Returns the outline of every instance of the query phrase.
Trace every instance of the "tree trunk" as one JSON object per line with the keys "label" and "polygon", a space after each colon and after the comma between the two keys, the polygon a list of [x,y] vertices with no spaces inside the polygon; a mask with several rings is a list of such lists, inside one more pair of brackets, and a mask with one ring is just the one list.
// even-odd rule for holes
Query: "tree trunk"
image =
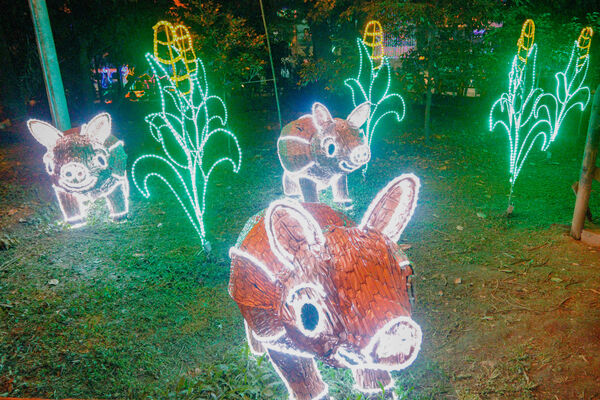
{"label": "tree trunk", "polygon": [[433,88],[431,84],[431,76],[429,76],[428,80],[426,96],[426,100],[424,122],[424,133],[426,142],[430,142],[430,124],[431,114],[432,96],[432,92]]}

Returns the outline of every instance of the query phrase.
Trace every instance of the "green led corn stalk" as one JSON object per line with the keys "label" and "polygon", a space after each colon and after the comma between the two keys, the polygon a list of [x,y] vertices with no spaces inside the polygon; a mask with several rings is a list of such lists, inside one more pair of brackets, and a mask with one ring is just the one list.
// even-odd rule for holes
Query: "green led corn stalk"
{"label": "green led corn stalk", "polygon": [[[242,153],[236,136],[226,128],[227,118],[227,110],[224,102],[217,96],[209,95],[205,69],[200,59],[196,60],[197,66],[196,70],[190,74],[191,86],[189,94],[183,94],[164,68],[152,54],[145,54],[155,76],[167,76],[157,80],[161,101],[161,111],[148,115],[145,119],[149,126],[151,135],[161,146],[163,155],[149,154],[141,156],[133,163],[132,173],[134,184],[146,199],[151,195],[148,184],[151,177],[157,178],[165,184],[175,196],[197,233],[203,245],[208,248],[204,223],[204,217],[206,210],[206,193],[211,174],[217,166],[223,163],[231,165],[233,172],[237,173],[241,165]],[[236,158],[222,154],[224,146],[221,140],[233,140],[237,151]]]}
{"label": "green led corn stalk", "polygon": [[[391,74],[389,60],[385,57],[382,58],[381,63],[378,69],[374,70],[370,54],[363,41],[359,38],[357,42],[359,54],[359,70],[356,78],[350,78],[345,80],[345,84],[351,90],[353,106],[355,107],[367,101],[371,103],[371,111],[366,124],[365,132],[369,149],[377,126],[382,119],[388,115],[394,116],[398,122],[402,121],[405,115],[405,102],[401,95],[394,93],[389,93],[391,82]],[[368,162],[363,171],[363,175],[368,167]]]}
{"label": "green led corn stalk", "polygon": [[508,92],[503,93],[493,105],[490,113],[489,128],[492,132],[499,126],[506,134],[509,141],[509,155],[510,191],[508,203],[508,210],[510,214],[512,195],[515,183],[527,157],[535,144],[539,142],[541,150],[546,148],[552,127],[549,108],[540,106],[540,101],[544,95],[543,90],[535,86],[536,78],[535,73],[536,69],[537,45],[533,43],[534,39],[534,28],[533,21],[527,20],[524,25],[518,44],[518,51],[513,60],[509,76]]}
{"label": "green led corn stalk", "polygon": [[542,150],[546,151],[549,145],[554,141],[565,118],[570,111],[578,106],[581,112],[585,109],[590,99],[590,88],[583,86],[587,73],[589,65],[589,52],[593,31],[591,27],[587,27],[582,30],[578,40],[574,41],[569,61],[565,70],[555,74],[556,84],[556,94],[546,93],[541,100],[540,107],[548,107],[548,112],[552,118],[552,134]]}

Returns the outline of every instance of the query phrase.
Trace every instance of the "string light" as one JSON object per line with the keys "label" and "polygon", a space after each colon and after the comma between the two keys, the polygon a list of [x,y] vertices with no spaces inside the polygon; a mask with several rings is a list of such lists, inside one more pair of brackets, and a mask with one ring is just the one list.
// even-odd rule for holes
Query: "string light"
{"label": "string light", "polygon": [[[190,75],[194,73],[196,68],[196,56],[193,48],[191,35],[187,27],[181,24],[175,26],[167,21],[160,21],[153,27],[154,33],[154,56],[156,60],[170,67],[172,71],[170,78],[181,91],[181,93],[186,95],[190,93],[191,88],[190,79]],[[185,71],[182,75],[178,70],[178,65]],[[169,56],[166,59],[160,56],[165,53]],[[164,40],[158,38],[162,32]],[[180,89],[182,85],[184,89]]]}
{"label": "string light", "polygon": [[[537,44],[533,44],[534,32],[534,25],[532,20],[526,20],[522,29],[521,36],[517,42],[518,51],[514,57],[509,75],[509,85],[508,92],[503,93],[499,99],[492,105],[489,122],[490,131],[494,131],[499,126],[505,131],[509,140],[509,164],[510,182],[509,207],[511,201],[514,185],[517,178],[529,153],[537,141],[541,141],[540,148],[545,148],[552,128],[550,121],[549,108],[538,106],[543,96],[543,90],[535,86],[535,80],[537,49]],[[526,48],[530,48],[524,57],[521,52]]]}
{"label": "string light", "polygon": [[583,111],[589,102],[590,90],[582,85],[586,77],[589,64],[589,47],[593,30],[587,27],[582,30],[578,40],[574,42],[566,69],[556,74],[556,94],[545,93],[539,87],[535,87],[536,69],[537,45],[533,43],[535,28],[533,21],[526,20],[522,28],[521,35],[517,43],[517,53],[514,58],[509,75],[509,90],[494,103],[490,112],[489,126],[491,132],[500,126],[509,138],[509,163],[510,181],[509,207],[515,182],[529,153],[537,142],[541,151],[547,151],[550,145],[556,138],[563,122],[568,113],[577,106]]}
{"label": "string light", "polygon": [[65,222],[74,227],[85,226],[89,207],[99,198],[105,198],[111,219],[118,221],[127,216],[129,206],[128,202],[129,186],[126,174],[126,154],[123,148],[123,142],[115,138],[111,133],[111,119],[109,114],[101,113],[79,129],[62,132],[46,122],[33,119],[27,122],[28,128],[35,139],[46,147],[46,152],[43,158],[47,172],[51,177],[55,193]]}
{"label": "string light", "polygon": [[517,51],[519,62],[519,67],[521,70],[527,62],[528,57],[530,50],[533,45],[535,38],[535,25],[533,20],[527,19],[522,26],[521,34],[517,42],[518,51]]}
{"label": "string light", "polygon": [[[187,95],[179,89],[155,56],[146,55],[154,76],[164,75],[165,78],[157,80],[161,102],[161,111],[148,115],[145,119],[149,126],[151,135],[161,146],[164,155],[150,154],[144,155],[135,160],[132,167],[133,182],[141,193],[147,198],[151,195],[147,182],[153,177],[163,182],[175,196],[204,245],[208,247],[205,237],[204,218],[206,210],[206,195],[211,174],[217,166],[223,163],[231,165],[233,172],[237,173],[241,167],[242,153],[237,137],[226,127],[228,117],[225,103],[217,96],[209,94],[205,68],[201,60],[195,60],[196,65],[190,75],[190,90]],[[227,156],[223,156],[209,163],[204,163],[204,158],[211,154],[210,150],[215,144],[210,144],[220,135],[228,140],[232,140],[237,151],[237,160]],[[170,110],[178,112],[173,114]]]}
{"label": "string light", "polygon": [[[356,78],[350,78],[345,80],[345,85],[348,86],[351,92],[353,105],[356,106],[364,102],[369,102],[372,106],[365,130],[367,138],[367,142],[370,150],[375,130],[382,119],[387,116],[394,116],[398,122],[402,121],[405,115],[405,104],[404,100],[400,94],[389,92],[391,84],[391,73],[388,57],[382,57],[381,68],[374,72],[373,64],[366,47],[362,40],[357,39],[357,43],[359,54],[359,70]],[[394,100],[399,101],[398,107],[393,107]],[[363,172],[365,173],[369,163],[367,163]]]}
{"label": "string light", "polygon": [[348,192],[347,183],[347,175],[365,164],[370,159],[370,153],[363,134],[360,128],[368,118],[371,106],[368,102],[363,103],[355,108],[345,120],[338,119],[334,120],[326,107],[322,103],[313,103],[312,114],[305,115],[296,120],[291,122],[284,127],[278,140],[278,155],[284,171],[283,180],[284,193],[288,196],[300,196],[305,202],[318,202],[318,192],[331,186],[335,202],[349,207],[351,202]]}
{"label": "string light", "polygon": [[589,88],[582,85],[586,78],[589,65],[589,50],[593,31],[591,27],[587,27],[582,30],[578,39],[574,42],[567,66],[564,71],[559,72],[555,74],[556,84],[556,90],[554,94],[548,93],[544,94],[540,102],[540,107],[546,108],[545,112],[553,118],[550,121],[552,128],[551,136],[542,149],[546,151],[551,143],[556,139],[560,128],[564,120],[570,111],[579,105],[580,112],[586,108],[591,96]]}
{"label": "string light", "polygon": [[419,179],[411,173],[396,178],[376,195],[358,227],[346,217],[323,204],[302,204],[289,198],[273,201],[266,211],[250,219],[251,225],[242,231],[243,238],[230,250],[231,268],[229,292],[243,314],[247,340],[253,355],[268,353],[271,362],[288,390],[290,399],[321,399],[327,396],[328,390],[315,363],[315,358],[335,367],[352,369],[356,389],[366,395],[392,390],[394,381],[389,373],[409,367],[416,359],[422,340],[422,329],[411,319],[406,280],[412,273],[408,259],[395,243],[413,214],[418,199]]}
{"label": "string light", "polygon": [[588,62],[591,40],[594,32],[592,27],[586,27],[582,29],[577,41],[578,51],[578,56],[577,68],[580,69],[582,68],[585,62]]}
{"label": "string light", "polygon": [[379,21],[375,20],[370,20],[365,27],[363,38],[363,43],[371,48],[371,60],[374,66],[374,69],[378,69],[382,64],[384,51],[383,50],[383,30],[381,25]]}

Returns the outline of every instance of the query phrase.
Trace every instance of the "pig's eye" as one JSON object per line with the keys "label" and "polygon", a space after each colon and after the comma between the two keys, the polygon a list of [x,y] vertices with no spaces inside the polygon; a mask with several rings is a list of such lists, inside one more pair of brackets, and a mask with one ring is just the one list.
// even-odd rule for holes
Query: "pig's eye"
{"label": "pig's eye", "polygon": [[327,156],[328,157],[334,157],[336,153],[336,145],[331,137],[326,137],[323,141],[322,145]]}
{"label": "pig's eye", "polygon": [[289,294],[286,302],[293,310],[296,326],[304,336],[315,338],[325,331],[329,329],[327,307],[324,302],[326,294],[320,284],[306,283],[294,288]]}
{"label": "pig's eye", "polygon": [[105,156],[103,155],[98,155],[94,157],[97,164],[98,165],[103,168],[107,166],[107,161]]}
{"label": "pig's eye", "polygon": [[327,154],[329,157],[333,157],[334,154],[336,149],[335,144],[332,143],[328,145],[327,150]]}
{"label": "pig's eye", "polygon": [[45,164],[47,173],[51,175],[54,173],[54,163],[52,162],[46,162]]}
{"label": "pig's eye", "polygon": [[300,318],[303,328],[307,330],[312,332],[317,328],[319,320],[319,312],[315,305],[309,303],[305,303],[301,308]]}

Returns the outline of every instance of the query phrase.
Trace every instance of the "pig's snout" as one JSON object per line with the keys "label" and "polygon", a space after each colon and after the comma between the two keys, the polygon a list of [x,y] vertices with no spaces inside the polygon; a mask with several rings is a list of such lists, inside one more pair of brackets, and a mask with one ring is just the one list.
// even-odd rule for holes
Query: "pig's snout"
{"label": "pig's snout", "polygon": [[370,152],[369,147],[365,145],[361,145],[352,150],[351,154],[350,155],[350,161],[355,165],[359,166],[364,164],[368,162],[370,158]]}
{"label": "pig's snout", "polygon": [[60,174],[60,180],[62,184],[68,188],[73,189],[78,189],[86,187],[90,185],[94,179],[90,175],[89,169],[83,164],[78,162],[70,162],[61,167]]}
{"label": "pig's snout", "polygon": [[422,332],[420,327],[410,317],[398,317],[388,323],[377,332],[363,353],[367,356],[372,359],[375,364],[379,364],[390,369],[403,369],[412,363],[419,352],[422,338]]}

